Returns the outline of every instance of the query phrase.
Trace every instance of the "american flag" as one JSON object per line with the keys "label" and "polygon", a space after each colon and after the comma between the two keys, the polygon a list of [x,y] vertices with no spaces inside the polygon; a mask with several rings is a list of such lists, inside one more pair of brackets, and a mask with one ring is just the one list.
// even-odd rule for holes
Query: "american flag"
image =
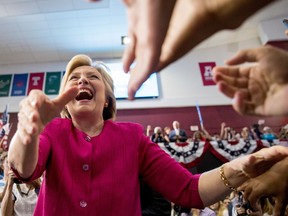
{"label": "american flag", "polygon": [[2,124],[4,125],[8,123],[9,117],[7,106],[7,104],[5,108],[5,109],[2,115]]}
{"label": "american flag", "polygon": [[4,111],[0,120],[0,148],[2,148],[4,150],[8,150],[8,137],[11,127],[9,123],[9,116],[7,106],[6,104],[6,107]]}

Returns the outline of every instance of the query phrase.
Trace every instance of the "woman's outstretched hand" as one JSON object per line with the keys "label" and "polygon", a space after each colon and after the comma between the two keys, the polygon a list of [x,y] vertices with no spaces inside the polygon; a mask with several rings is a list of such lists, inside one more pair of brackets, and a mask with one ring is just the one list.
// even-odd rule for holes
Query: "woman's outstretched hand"
{"label": "woman's outstretched hand", "polygon": [[31,141],[33,136],[40,134],[46,124],[55,117],[58,116],[61,111],[68,102],[75,98],[78,92],[78,87],[74,87],[69,89],[65,92],[54,99],[49,99],[42,91],[38,90],[32,90],[26,98],[21,101],[18,116],[18,124],[17,133],[21,138],[24,144],[29,144]]}

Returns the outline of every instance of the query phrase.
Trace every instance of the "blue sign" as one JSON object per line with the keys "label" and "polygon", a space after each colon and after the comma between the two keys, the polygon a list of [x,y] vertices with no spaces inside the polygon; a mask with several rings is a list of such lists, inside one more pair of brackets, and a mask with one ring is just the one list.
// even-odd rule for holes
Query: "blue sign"
{"label": "blue sign", "polygon": [[11,96],[25,96],[26,94],[27,82],[28,78],[28,74],[26,73],[24,74],[14,74],[14,76],[12,88]]}

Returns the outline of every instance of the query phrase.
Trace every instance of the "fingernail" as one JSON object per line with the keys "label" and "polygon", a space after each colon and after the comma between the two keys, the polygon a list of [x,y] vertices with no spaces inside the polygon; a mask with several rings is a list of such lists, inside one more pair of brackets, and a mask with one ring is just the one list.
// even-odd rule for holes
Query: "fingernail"
{"label": "fingernail", "polygon": [[34,108],[36,105],[36,100],[34,99],[31,100],[31,104]]}

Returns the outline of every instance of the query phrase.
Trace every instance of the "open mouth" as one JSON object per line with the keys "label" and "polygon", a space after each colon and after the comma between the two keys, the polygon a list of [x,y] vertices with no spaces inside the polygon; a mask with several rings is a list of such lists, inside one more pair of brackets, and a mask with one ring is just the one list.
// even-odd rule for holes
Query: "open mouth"
{"label": "open mouth", "polygon": [[83,100],[91,100],[93,97],[93,95],[89,90],[85,89],[80,89],[80,90],[75,99],[78,101]]}

